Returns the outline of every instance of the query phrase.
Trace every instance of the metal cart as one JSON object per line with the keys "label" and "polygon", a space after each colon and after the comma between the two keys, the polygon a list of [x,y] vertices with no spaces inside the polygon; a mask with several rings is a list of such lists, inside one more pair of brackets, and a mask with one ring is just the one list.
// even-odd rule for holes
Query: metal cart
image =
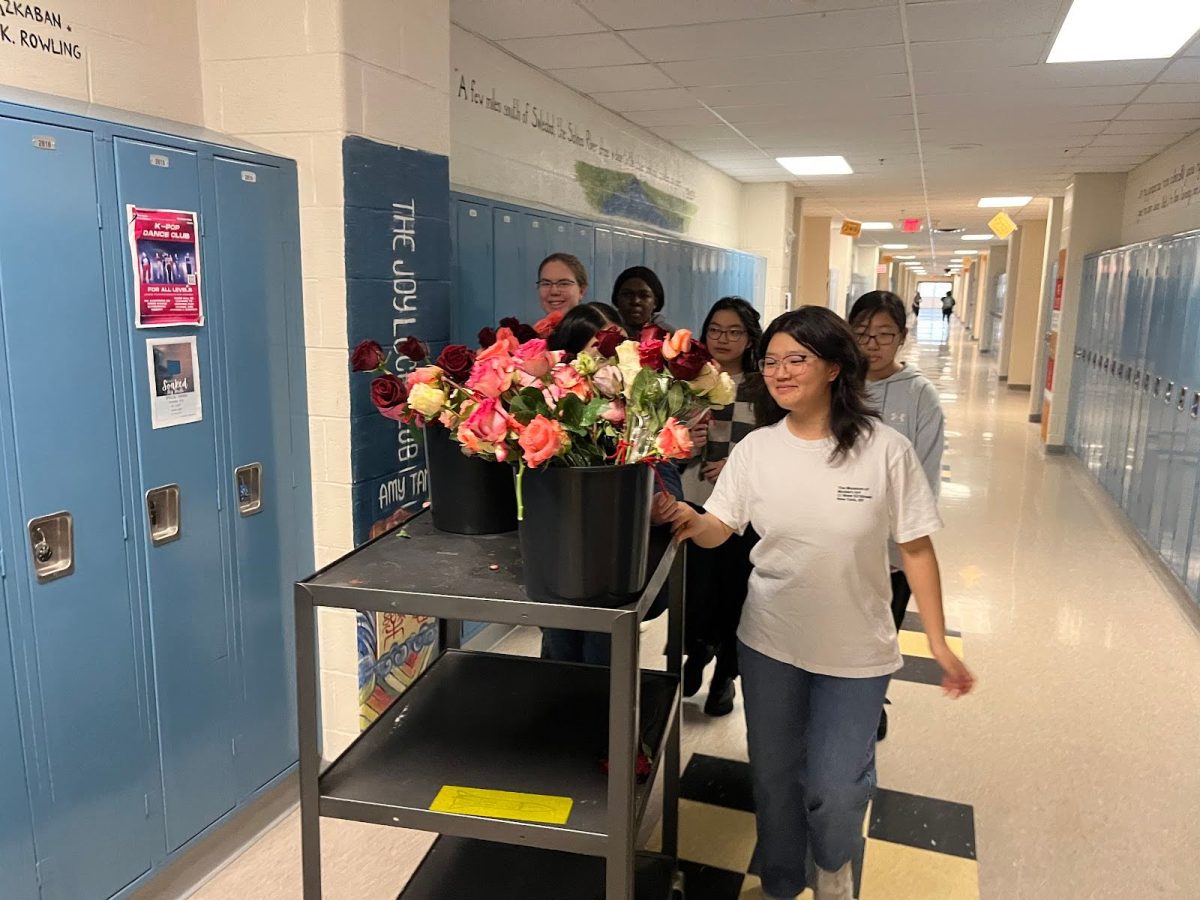
{"label": "metal cart", "polygon": [[[517,535],[462,536],[435,531],[430,516],[422,514],[295,585],[303,887],[306,900],[321,897],[320,816],[437,832],[440,836],[400,897],[404,900],[468,900],[487,897],[551,900],[659,900],[683,896],[677,857],[684,568],[684,552],[659,533],[652,536],[648,583],[637,603],[616,609],[531,602],[523,593]],[[320,774],[316,613],[320,606],[425,615],[439,618],[440,652],[433,663],[325,772]],[[542,626],[612,634],[610,668],[461,650],[462,621]],[[668,579],[670,590],[667,672],[643,670],[639,667],[640,624]],[[661,765],[663,769],[662,853],[638,852],[636,841]],[[634,777],[639,744],[649,747],[653,772],[643,784]],[[607,777],[600,767],[605,750],[610,764]]]}

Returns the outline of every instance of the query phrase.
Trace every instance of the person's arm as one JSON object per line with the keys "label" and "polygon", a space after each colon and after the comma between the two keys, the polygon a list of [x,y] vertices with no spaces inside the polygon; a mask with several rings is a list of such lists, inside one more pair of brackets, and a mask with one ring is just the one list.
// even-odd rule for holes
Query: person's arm
{"label": "person's arm", "polygon": [[931,654],[943,671],[943,691],[952,698],[957,698],[970,692],[974,685],[974,677],[963,663],[949,647],[946,640],[940,571],[932,540],[928,536],[898,545],[903,563],[903,570],[909,581],[927,637]]}
{"label": "person's arm", "polygon": [[669,517],[676,542],[691,540],[700,547],[709,549],[719,546],[729,539],[734,530],[713,514],[705,512],[698,512],[685,502],[678,502]]}

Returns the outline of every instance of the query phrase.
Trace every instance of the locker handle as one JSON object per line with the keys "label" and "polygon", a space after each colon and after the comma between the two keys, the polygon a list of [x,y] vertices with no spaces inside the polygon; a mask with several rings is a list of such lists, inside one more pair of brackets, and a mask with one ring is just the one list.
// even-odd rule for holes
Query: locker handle
{"label": "locker handle", "polygon": [[1200,418],[1200,391],[1198,391],[1193,394],[1190,413],[1192,418],[1195,419]]}
{"label": "locker handle", "polygon": [[1171,398],[1174,392],[1175,382],[1169,381],[1163,394],[1164,403],[1168,404],[1171,402]]}
{"label": "locker handle", "polygon": [[181,535],[181,500],[179,484],[171,484],[149,490],[145,493],[151,541],[155,547],[178,540]]}
{"label": "locker handle", "polygon": [[40,584],[70,575],[74,572],[73,516],[66,511],[31,519],[27,526],[36,578]]}
{"label": "locker handle", "polygon": [[239,514],[244,517],[255,515],[263,509],[261,486],[262,482],[262,463],[253,463],[239,467],[235,471],[235,484]]}
{"label": "locker handle", "polygon": [[1162,381],[1161,377],[1156,377],[1154,383],[1152,393],[1152,397],[1156,399],[1159,397]]}
{"label": "locker handle", "polygon": [[1180,387],[1177,405],[1178,411],[1183,411],[1185,408],[1186,398],[1189,388],[1185,387]]}

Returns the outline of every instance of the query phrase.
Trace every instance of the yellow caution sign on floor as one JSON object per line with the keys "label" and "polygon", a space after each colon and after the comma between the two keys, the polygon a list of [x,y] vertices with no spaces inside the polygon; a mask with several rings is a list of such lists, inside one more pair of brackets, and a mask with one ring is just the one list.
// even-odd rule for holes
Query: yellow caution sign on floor
{"label": "yellow caution sign on floor", "polygon": [[447,785],[442,788],[430,806],[431,811],[470,816],[514,820],[557,825],[566,825],[573,805],[573,799],[547,795],[530,794]]}

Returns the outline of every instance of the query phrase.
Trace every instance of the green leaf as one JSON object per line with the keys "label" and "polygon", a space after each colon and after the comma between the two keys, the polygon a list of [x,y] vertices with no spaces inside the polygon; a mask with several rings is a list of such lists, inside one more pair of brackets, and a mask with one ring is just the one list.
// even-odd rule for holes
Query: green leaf
{"label": "green leaf", "polygon": [[687,392],[683,384],[678,381],[673,381],[667,393],[667,405],[671,415],[677,415],[683,408],[687,401]]}
{"label": "green leaf", "polygon": [[581,421],[581,424],[587,427],[595,425],[600,419],[601,414],[610,401],[603,397],[596,397],[591,400],[584,409]]}
{"label": "green leaf", "polygon": [[564,426],[572,430],[581,427],[585,409],[583,400],[575,393],[567,393],[558,401],[555,413],[557,418]]}
{"label": "green leaf", "polygon": [[538,415],[550,416],[550,410],[540,390],[530,387],[522,390],[513,397],[509,404],[509,411],[521,424],[526,425]]}

